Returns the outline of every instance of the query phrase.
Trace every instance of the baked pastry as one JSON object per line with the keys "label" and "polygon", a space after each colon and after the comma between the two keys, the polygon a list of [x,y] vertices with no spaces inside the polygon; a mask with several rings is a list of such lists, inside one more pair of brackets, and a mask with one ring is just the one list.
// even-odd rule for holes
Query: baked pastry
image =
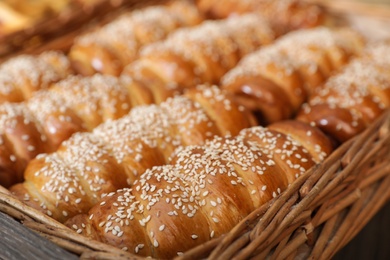
{"label": "baked pastry", "polygon": [[315,125],[339,142],[344,142],[363,130],[370,124],[386,109],[390,108],[390,63],[387,58],[390,54],[390,46],[389,42],[379,42],[374,44],[370,44],[364,51],[362,56],[354,59],[339,73],[333,76],[320,88],[311,95],[307,103],[305,103],[297,117],[298,119]]}
{"label": "baked pastry", "polygon": [[68,58],[63,53],[55,51],[47,51],[37,55],[22,55],[16,56],[6,61],[0,65],[0,104],[6,102],[20,102],[32,97],[35,92],[41,89],[46,89],[56,82],[69,76],[72,72]]}
{"label": "baked pastry", "polygon": [[61,143],[77,131],[90,131],[99,124],[110,119],[117,119],[127,114],[133,106],[151,103],[147,95],[143,95],[142,90],[138,88],[134,82],[129,81],[125,82],[111,76],[96,75],[90,77],[72,76],[53,85],[50,89],[37,92],[32,98],[27,101],[19,103],[5,103],[0,106],[0,151],[0,184],[6,187],[23,180],[23,173],[27,163],[41,153],[55,151]]}
{"label": "baked pastry", "polygon": [[167,39],[149,45],[141,49],[139,58],[137,60],[126,67],[122,75],[131,75],[134,79],[146,83],[147,87],[159,89],[163,88],[163,91],[178,92],[182,92],[184,89],[191,88],[201,83],[205,83],[214,84],[219,82],[221,76],[236,65],[239,60],[245,55],[264,45],[271,43],[276,37],[274,32],[266,21],[259,16],[254,14],[248,14],[215,21],[205,21],[197,26],[186,28],[182,28],[169,35]]}
{"label": "baked pastry", "polygon": [[323,24],[327,21],[328,17],[325,10],[318,5],[307,1],[295,0],[245,0],[241,1],[229,0],[195,0],[198,7],[205,16],[211,18],[225,18],[229,16],[251,12],[257,12],[271,22],[274,29],[281,33],[285,33],[292,30],[315,27]]}
{"label": "baked pastry", "polygon": [[[280,193],[299,176],[315,164],[313,157],[324,159],[325,153],[331,152],[328,140],[318,129],[296,121],[294,126],[287,122],[281,123],[275,128],[298,133],[293,136],[303,136],[299,140],[270,128],[256,127],[245,129],[237,137],[217,137],[202,146],[196,145],[183,148],[178,152],[169,165],[153,167],[140,176],[131,188],[126,188],[107,194],[102,201],[91,209],[88,214],[79,215],[69,220],[66,224],[77,232],[92,238],[136,254],[162,259],[169,259],[211,239],[227,233],[241,220],[254,210]],[[306,141],[316,143],[317,149],[307,148]]]}
{"label": "baked pastry", "polygon": [[101,199],[102,195],[133,184],[145,170],[155,165],[164,165],[174,153],[177,147],[190,145],[201,144],[215,135],[236,135],[240,130],[256,124],[246,110],[232,102],[230,97],[216,87],[200,87],[187,91],[186,95],[174,97],[159,105],[139,106],[131,110],[129,114],[115,121],[110,120],[94,129],[91,133],[76,133],[69,139],[61,144],[60,148],[54,153],[40,155],[28,164],[24,175],[25,181],[9,188],[14,194],[29,205],[36,208],[62,222],[77,214],[84,213]]}
{"label": "baked pastry", "polygon": [[84,75],[91,75],[97,72],[100,73],[114,75],[118,76],[121,72],[123,67],[135,60],[138,55],[139,48],[147,44],[163,39],[170,33],[180,27],[192,26],[198,24],[203,20],[196,7],[191,1],[175,1],[173,0],[161,5],[152,6],[130,11],[120,16],[107,24],[100,27],[91,32],[86,33],[76,38],[70,50],[69,55],[73,65],[78,72]]}
{"label": "baked pastry", "polygon": [[267,124],[292,117],[306,100],[308,96],[334,72],[338,70],[347,63],[350,58],[359,54],[364,44],[363,38],[359,34],[348,28],[334,29],[323,27],[318,27],[311,29],[304,29],[291,32],[279,38],[271,45],[262,48],[248,55],[240,61],[238,65],[224,75],[221,80],[221,87],[235,94],[238,102],[256,113],[262,123]]}

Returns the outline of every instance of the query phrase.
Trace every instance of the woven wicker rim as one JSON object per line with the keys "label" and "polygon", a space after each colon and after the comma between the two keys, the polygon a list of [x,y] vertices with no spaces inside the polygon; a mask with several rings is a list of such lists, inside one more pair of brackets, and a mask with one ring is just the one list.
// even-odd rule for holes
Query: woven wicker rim
{"label": "woven wicker rim", "polygon": [[[329,259],[339,250],[353,238],[390,198],[390,122],[390,108],[365,131],[341,146],[330,155],[323,163],[319,164],[308,171],[298,179],[276,198],[259,208],[244,219],[229,233],[221,237],[214,239],[191,250],[178,257],[182,259],[194,258],[229,259],[246,259],[255,257],[259,259]],[[142,258],[116,248],[81,236],[58,222],[19,201],[11,196],[8,191],[0,186],[0,210],[18,220],[25,226],[38,233],[65,249],[78,255],[82,258],[109,259],[140,259]]]}

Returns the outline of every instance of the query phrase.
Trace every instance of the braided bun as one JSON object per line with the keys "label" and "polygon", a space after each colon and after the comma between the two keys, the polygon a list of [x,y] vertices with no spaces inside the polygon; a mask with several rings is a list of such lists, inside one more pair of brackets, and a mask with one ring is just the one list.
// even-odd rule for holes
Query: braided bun
{"label": "braided bun", "polygon": [[[79,213],[86,213],[89,208],[96,204],[102,195],[133,184],[145,170],[155,165],[163,165],[174,155],[177,148],[183,146],[201,144],[217,135],[236,135],[242,129],[252,125],[251,116],[244,110],[232,102],[230,97],[219,90],[216,86],[209,88],[200,86],[184,96],[179,96],[168,100],[159,106],[153,105],[136,107],[127,115],[117,120],[110,120],[94,129],[91,133],[76,133],[69,139],[61,144],[57,152],[40,155],[29,163],[25,172],[25,181],[10,188],[13,193],[28,204],[62,222]],[[228,122],[223,122],[224,118],[230,118]]]}
{"label": "braided bun", "polygon": [[[217,137],[203,146],[195,145],[181,149],[168,165],[154,167],[146,171],[131,188],[125,188],[109,194],[86,214],[76,216],[68,221],[67,225],[79,233],[140,255],[158,258],[171,258],[191,248],[228,232],[241,220],[256,208],[275,197],[300,175],[315,164],[311,154],[298,142],[292,137],[273,130],[257,127],[244,129],[237,137]],[[305,133],[313,130],[309,125],[300,123]],[[320,158],[323,150],[316,150],[316,157]]]}

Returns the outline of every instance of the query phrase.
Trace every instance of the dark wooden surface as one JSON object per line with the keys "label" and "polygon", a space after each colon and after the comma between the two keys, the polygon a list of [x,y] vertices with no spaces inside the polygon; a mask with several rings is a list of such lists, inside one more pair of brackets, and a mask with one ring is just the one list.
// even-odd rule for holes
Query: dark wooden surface
{"label": "dark wooden surface", "polygon": [[[11,218],[0,212],[0,259],[9,260],[36,260],[57,259],[70,260],[77,259],[76,256],[58,247],[49,241],[41,237],[35,233],[27,229]],[[334,257],[334,260],[390,260],[390,203],[388,203],[351,242]]]}
{"label": "dark wooden surface", "polygon": [[356,260],[390,260],[390,203],[388,203],[365,227],[354,239],[335,256],[334,260],[347,260],[351,259]]}
{"label": "dark wooden surface", "polygon": [[76,256],[50,242],[32,231],[31,231],[20,224],[10,217],[0,212],[0,260],[39,260],[54,259],[69,260],[78,259]]}

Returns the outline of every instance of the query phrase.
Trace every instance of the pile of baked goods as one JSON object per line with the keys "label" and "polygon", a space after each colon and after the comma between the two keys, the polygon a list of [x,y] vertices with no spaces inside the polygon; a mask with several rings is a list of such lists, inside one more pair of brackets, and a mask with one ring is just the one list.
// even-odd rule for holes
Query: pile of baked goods
{"label": "pile of baked goods", "polygon": [[264,0],[218,1],[213,0],[185,1],[172,0],[126,12],[104,25],[91,29],[76,37],[68,52],[48,50],[36,55],[19,55],[0,64],[0,183],[21,201],[71,228],[75,232],[135,254],[160,258],[170,258],[228,232],[251,212],[280,194],[306,171],[325,160],[338,146],[362,132],[390,106],[390,59],[390,41],[371,41],[350,27],[327,26],[328,13],[317,5],[297,0],[279,1]]}

